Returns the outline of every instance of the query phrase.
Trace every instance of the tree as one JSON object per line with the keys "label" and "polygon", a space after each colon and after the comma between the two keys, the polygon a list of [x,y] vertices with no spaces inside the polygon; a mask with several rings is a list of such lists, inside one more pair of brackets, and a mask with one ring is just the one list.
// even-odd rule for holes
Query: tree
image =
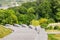
{"label": "tree", "polygon": [[16,16],[14,11],[12,10],[0,10],[0,24],[5,24],[10,23],[8,24],[18,23],[18,20]]}
{"label": "tree", "polygon": [[60,7],[60,0],[49,0],[51,5],[52,12],[51,17],[52,18],[56,21],[54,22],[57,22],[56,15],[56,14],[58,11]]}
{"label": "tree", "polygon": [[57,11],[56,16],[57,21],[60,21],[60,12],[58,12]]}
{"label": "tree", "polygon": [[55,23],[55,20],[53,18],[49,18],[47,21],[48,25],[50,23]]}
{"label": "tree", "polygon": [[45,0],[36,0],[37,4],[38,5],[44,1]]}
{"label": "tree", "polygon": [[27,9],[23,6],[20,6],[19,9],[19,13],[26,14],[27,13]]}
{"label": "tree", "polygon": [[7,23],[11,24],[18,23],[18,19],[17,16],[16,16],[14,11],[12,10],[7,10],[6,13],[8,15],[6,19]]}
{"label": "tree", "polygon": [[35,18],[35,15],[33,14],[28,15],[30,14],[20,14],[19,19],[18,17],[19,23],[20,24],[25,24],[29,25],[31,20]]}
{"label": "tree", "polygon": [[48,0],[44,0],[39,6],[37,12],[38,12],[40,16],[47,18],[50,18],[50,14],[52,13],[51,9],[51,5],[49,1]]}
{"label": "tree", "polygon": [[26,2],[28,3],[23,3],[22,6],[28,9],[28,8],[33,7],[37,7],[37,6],[36,2]]}
{"label": "tree", "polygon": [[20,14],[20,16],[18,16],[19,24],[27,24],[28,18],[27,20],[27,15],[25,14]]}
{"label": "tree", "polygon": [[[1,24],[6,23],[2,21],[5,20],[5,10],[0,10],[0,24]],[[2,22],[3,22],[4,23],[2,23]]]}
{"label": "tree", "polygon": [[27,11],[28,14],[34,14],[35,12],[34,8],[32,7],[30,7]]}

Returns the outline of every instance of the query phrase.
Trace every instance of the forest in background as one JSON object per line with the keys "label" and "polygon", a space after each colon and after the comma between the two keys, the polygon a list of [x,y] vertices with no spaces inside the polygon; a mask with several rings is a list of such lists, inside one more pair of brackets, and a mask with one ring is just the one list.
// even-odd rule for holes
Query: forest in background
{"label": "forest in background", "polygon": [[45,28],[46,28],[46,26],[50,23],[60,22],[60,0],[38,0],[34,2],[30,2],[24,3],[20,6],[16,7],[12,7],[7,9],[0,9],[0,24],[4,25],[7,24],[27,24],[27,25],[31,24],[37,26],[35,25],[40,25]]}

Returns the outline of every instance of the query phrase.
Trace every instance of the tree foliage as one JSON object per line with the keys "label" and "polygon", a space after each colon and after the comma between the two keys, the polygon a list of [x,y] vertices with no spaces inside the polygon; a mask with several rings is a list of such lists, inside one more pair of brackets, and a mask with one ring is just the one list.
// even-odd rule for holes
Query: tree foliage
{"label": "tree foliage", "polygon": [[[49,19],[47,21],[47,23],[57,22],[60,22],[60,0],[36,0],[36,2],[30,2],[24,3],[20,6],[16,7],[12,7],[4,10],[5,9],[0,9],[0,24],[8,24],[6,23],[11,24],[15,24],[13,23],[22,24],[30,24],[30,21],[34,20],[33,19],[37,20],[35,19],[40,20],[40,22],[43,22],[44,24],[45,20],[46,19],[40,19],[43,18]],[[41,21],[41,20],[42,20],[43,21]]]}

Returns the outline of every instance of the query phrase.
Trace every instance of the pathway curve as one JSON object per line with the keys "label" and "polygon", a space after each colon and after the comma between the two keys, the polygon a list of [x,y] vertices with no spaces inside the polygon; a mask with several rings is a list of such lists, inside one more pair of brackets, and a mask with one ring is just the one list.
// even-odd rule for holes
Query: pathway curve
{"label": "pathway curve", "polygon": [[38,33],[36,33],[38,32],[33,29],[28,28],[24,27],[15,27],[11,26],[6,28],[10,28],[14,30],[14,32],[7,36],[1,39],[0,40],[48,40],[47,34],[44,29],[40,29],[39,35]]}

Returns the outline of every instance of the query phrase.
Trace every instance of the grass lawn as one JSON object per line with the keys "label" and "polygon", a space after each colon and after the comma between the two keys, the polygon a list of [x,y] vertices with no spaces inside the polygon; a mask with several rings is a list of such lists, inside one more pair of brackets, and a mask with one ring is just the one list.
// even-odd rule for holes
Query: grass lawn
{"label": "grass lawn", "polygon": [[48,34],[48,40],[60,40],[60,34]]}
{"label": "grass lawn", "polygon": [[[48,40],[60,40],[60,34],[48,34]],[[46,30],[46,32],[60,32],[60,30]]]}
{"label": "grass lawn", "polygon": [[4,26],[0,26],[0,38],[2,38],[6,36],[11,33],[12,33],[12,29],[6,28]]}

